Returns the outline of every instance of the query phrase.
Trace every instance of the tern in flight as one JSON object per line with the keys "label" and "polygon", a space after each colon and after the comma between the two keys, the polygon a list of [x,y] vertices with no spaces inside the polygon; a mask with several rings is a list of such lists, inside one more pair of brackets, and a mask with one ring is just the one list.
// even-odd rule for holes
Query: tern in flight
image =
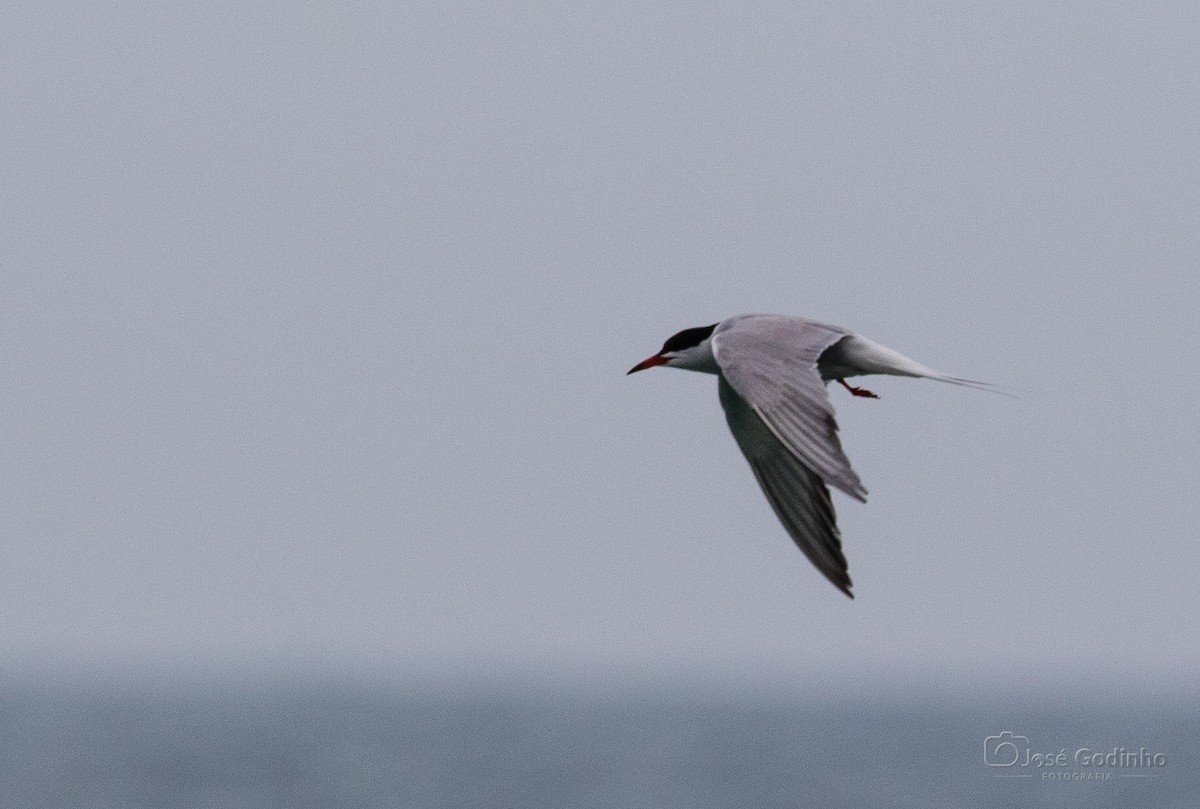
{"label": "tern in flight", "polygon": [[828,486],[832,486],[864,503],[867,492],[842,448],[826,383],[836,381],[856,397],[879,398],[874,392],[848,384],[846,378],[879,373],[924,378],[996,391],[991,385],[941,373],[848,330],[798,317],[754,314],[731,317],[713,325],[686,329],[668,338],[659,352],[631,368],[629,374],[661,365],[717,375],[719,396],[730,429],[773,510],[793,540],[818,570],[847,596],[854,597]]}

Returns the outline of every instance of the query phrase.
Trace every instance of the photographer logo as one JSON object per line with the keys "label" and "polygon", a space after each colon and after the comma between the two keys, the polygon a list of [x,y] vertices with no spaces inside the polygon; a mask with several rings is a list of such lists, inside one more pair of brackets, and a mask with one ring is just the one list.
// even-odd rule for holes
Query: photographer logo
{"label": "photographer logo", "polygon": [[1016,735],[1009,731],[1004,731],[996,735],[986,737],[984,745],[984,761],[988,766],[997,767],[1011,767],[1016,765],[1027,752],[1029,748],[1028,737]]}
{"label": "photographer logo", "polygon": [[984,737],[983,764],[996,769],[995,776],[1007,778],[1030,778],[1039,777],[1043,780],[1068,781],[1108,781],[1117,778],[1148,778],[1158,776],[1158,771],[1167,766],[1167,755],[1149,750],[1144,745],[1137,748],[1117,747],[1098,749],[1092,746],[1038,750],[1030,742],[1028,737],[1006,730]]}

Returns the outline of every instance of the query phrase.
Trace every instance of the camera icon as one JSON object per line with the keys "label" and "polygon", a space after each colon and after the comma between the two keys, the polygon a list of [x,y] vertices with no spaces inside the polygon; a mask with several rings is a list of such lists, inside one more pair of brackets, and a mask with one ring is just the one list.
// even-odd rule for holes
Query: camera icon
{"label": "camera icon", "polygon": [[998,767],[1010,767],[1015,765],[1021,757],[1022,752],[1029,748],[1029,741],[1027,737],[1013,734],[1009,731],[1004,731],[997,735],[986,737],[984,741],[984,763],[989,766]]}

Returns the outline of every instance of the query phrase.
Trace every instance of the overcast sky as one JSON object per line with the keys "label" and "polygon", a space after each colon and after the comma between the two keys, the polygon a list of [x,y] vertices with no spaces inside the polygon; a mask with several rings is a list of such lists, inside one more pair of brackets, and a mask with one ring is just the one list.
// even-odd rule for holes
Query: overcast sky
{"label": "overcast sky", "polygon": [[[1134,11],[1125,3],[542,3],[122,3],[20,3],[0,27],[0,432],[0,662],[9,667],[302,666],[386,671],[737,677],[1027,680],[1038,686],[1087,678],[1194,686],[1199,655],[1197,358],[1200,249],[1200,10],[1182,3]],[[857,599],[841,596],[799,554],[761,496],[723,421],[713,377],[671,370],[623,376],[673,332],[752,310],[804,315],[857,330],[938,369],[1019,389],[1019,401],[921,380],[871,380],[878,402],[831,389],[846,450],[871,493],[867,506],[834,494]]]}

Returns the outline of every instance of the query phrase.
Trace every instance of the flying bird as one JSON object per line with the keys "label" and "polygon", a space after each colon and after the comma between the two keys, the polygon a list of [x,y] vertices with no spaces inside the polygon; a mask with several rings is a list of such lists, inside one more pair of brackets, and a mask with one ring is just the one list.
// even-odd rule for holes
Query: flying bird
{"label": "flying bird", "polygon": [[951,376],[927,367],[895,351],[845,329],[793,316],[751,314],[728,318],[712,325],[686,329],[667,339],[659,352],[631,368],[629,374],[662,365],[717,375],[719,397],[729,427],[774,512],[799,548],[824,576],[851,599],[853,594],[829,485],[865,504],[867,492],[842,448],[826,383],[836,381],[857,397],[880,398],[875,393],[845,382],[850,377],[879,374],[924,378],[996,391],[989,384]]}

